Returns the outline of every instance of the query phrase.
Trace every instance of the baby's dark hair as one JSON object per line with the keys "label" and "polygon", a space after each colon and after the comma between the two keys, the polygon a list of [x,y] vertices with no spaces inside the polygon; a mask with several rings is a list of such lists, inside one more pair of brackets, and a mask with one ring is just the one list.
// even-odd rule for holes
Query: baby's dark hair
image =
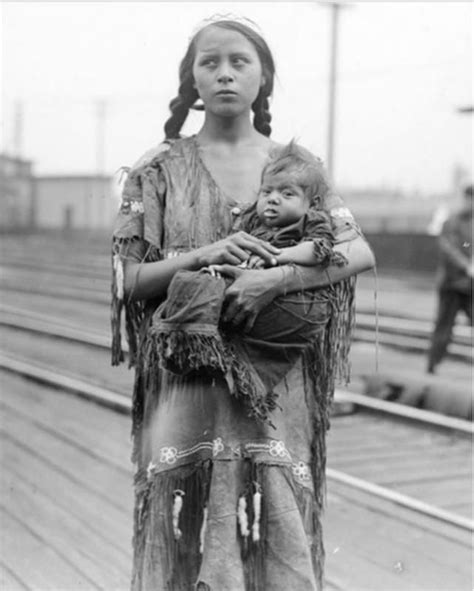
{"label": "baby's dark hair", "polygon": [[[264,83],[261,87],[258,95],[252,105],[252,110],[254,114],[253,123],[255,129],[267,137],[271,135],[271,116],[269,108],[269,98],[272,94],[273,90],[275,71],[273,56],[266,42],[263,37],[246,25],[229,19],[212,22],[208,25],[240,33],[254,46],[261,63]],[[189,113],[199,97],[197,91],[194,87],[193,68],[196,52],[196,45],[200,35],[207,27],[196,33],[190,42],[186,53],[180,64],[179,73],[179,85],[178,94],[170,103],[171,116],[166,122],[164,127],[166,139],[175,139],[180,137],[180,131]]]}
{"label": "baby's dark hair", "polygon": [[298,185],[302,187],[306,196],[312,204],[322,203],[325,195],[329,192],[330,188],[328,177],[321,160],[317,158],[307,150],[298,145],[293,139],[290,143],[282,147],[273,152],[270,160],[265,166],[262,173],[262,181],[265,176],[278,174],[282,172],[293,174]]}

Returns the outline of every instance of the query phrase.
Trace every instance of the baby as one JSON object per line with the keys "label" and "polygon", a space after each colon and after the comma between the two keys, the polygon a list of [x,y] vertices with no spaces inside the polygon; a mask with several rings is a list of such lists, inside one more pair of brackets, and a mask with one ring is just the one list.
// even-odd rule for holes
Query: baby
{"label": "baby", "polygon": [[[243,230],[277,247],[282,251],[275,258],[275,263],[280,265],[292,263],[302,265],[329,265],[334,239],[329,215],[321,207],[321,198],[329,189],[323,167],[312,155],[293,142],[278,151],[262,171],[262,182],[256,203],[243,213],[241,221],[234,225],[234,229]],[[260,268],[264,266],[264,261],[256,256],[251,256],[245,266],[252,268]]]}
{"label": "baby", "polygon": [[[232,394],[244,401],[250,415],[270,424],[269,415],[277,406],[274,388],[302,352],[310,349],[320,351],[324,333],[331,316],[331,288],[314,291],[302,291],[278,297],[259,313],[251,330],[245,333],[223,323],[221,317],[225,290],[231,280],[221,277],[218,272],[219,266],[213,266],[199,271],[178,271],[170,283],[166,300],[155,312],[147,341],[150,353],[162,367],[179,374],[201,371],[221,374],[227,381]],[[292,142],[275,153],[263,170],[261,185],[256,203],[236,217],[233,229],[242,230],[276,246],[280,251],[273,264],[319,265],[326,268],[329,264],[345,264],[345,259],[333,251],[334,239],[329,215],[321,207],[322,196],[329,190],[322,164],[307,152]],[[253,254],[244,265],[251,269],[263,268],[265,262]]]}

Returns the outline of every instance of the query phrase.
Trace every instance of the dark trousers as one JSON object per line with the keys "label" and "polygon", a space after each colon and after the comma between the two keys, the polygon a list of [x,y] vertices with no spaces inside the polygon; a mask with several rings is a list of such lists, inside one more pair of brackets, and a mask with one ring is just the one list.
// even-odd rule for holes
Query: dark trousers
{"label": "dark trousers", "polygon": [[438,309],[437,316],[431,342],[428,360],[428,371],[434,371],[435,367],[440,363],[446,353],[451,337],[457,314],[460,310],[464,311],[473,326],[472,303],[472,293],[464,293],[444,288],[440,290],[439,294]]}

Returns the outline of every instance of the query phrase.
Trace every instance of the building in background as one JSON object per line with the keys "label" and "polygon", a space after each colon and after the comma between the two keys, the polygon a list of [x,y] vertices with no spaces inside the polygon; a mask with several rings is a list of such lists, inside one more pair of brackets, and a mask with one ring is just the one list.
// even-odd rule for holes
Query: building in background
{"label": "building in background", "polygon": [[341,190],[341,194],[356,219],[365,233],[384,232],[391,234],[404,233],[423,234],[427,233],[433,213],[441,203],[445,203],[449,196],[441,193],[434,195],[420,195],[415,192],[407,192],[383,187],[379,188],[369,188],[356,190],[349,188]]}
{"label": "building in background", "polygon": [[0,153],[0,196],[1,204],[0,229],[4,231],[8,230],[31,229],[35,227],[36,211],[36,206],[35,181],[33,173],[33,165],[31,161],[18,157]]}
{"label": "building in background", "polygon": [[56,175],[52,176],[36,176],[36,194],[37,210],[36,223],[38,228],[91,229],[110,228],[117,209],[117,202],[114,196],[115,192],[112,177],[105,175]]}
{"label": "building in background", "polygon": [[1,206],[0,231],[21,231],[51,229],[85,229],[92,230],[111,227],[118,206],[117,195],[117,185],[113,178],[107,175],[58,175],[38,176],[34,174],[32,161],[2,153],[0,157],[0,202]]}

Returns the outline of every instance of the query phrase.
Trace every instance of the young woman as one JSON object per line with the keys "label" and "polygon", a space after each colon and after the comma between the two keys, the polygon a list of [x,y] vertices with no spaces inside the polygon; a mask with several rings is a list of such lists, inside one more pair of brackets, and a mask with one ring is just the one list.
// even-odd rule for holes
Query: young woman
{"label": "young woman", "polygon": [[[133,579],[133,590],[267,591],[316,590],[322,586],[323,552],[320,518],[322,505],[328,406],[337,366],[343,363],[351,320],[352,276],[373,266],[373,256],[341,198],[329,193],[324,196],[338,242],[335,248],[348,259],[348,265],[321,270],[316,267],[279,266],[251,271],[235,267],[255,254],[270,262],[279,251],[268,243],[245,233],[230,234],[232,213],[255,201],[261,181],[261,172],[273,147],[268,100],[273,90],[274,66],[271,52],[259,33],[240,21],[218,20],[201,28],[193,37],[181,65],[179,94],[170,104],[172,114],[165,126],[167,142],[140,162],[128,175],[114,238],[113,363],[121,361],[120,314],[124,307],[131,359],[136,368],[133,408],[134,459],[137,463]],[[258,313],[278,295],[333,284],[338,304],[325,337],[319,343],[319,367],[308,350],[285,370],[276,388],[279,406],[272,414],[271,426],[249,417],[242,402],[232,396],[224,378],[202,372],[181,377],[151,365],[144,346],[153,312],[166,295],[168,285],[177,270],[195,270],[211,265],[235,279],[226,292],[225,319],[244,330],[250,329]],[[199,97],[204,105],[204,123],[197,136],[179,138],[182,124]]]}

